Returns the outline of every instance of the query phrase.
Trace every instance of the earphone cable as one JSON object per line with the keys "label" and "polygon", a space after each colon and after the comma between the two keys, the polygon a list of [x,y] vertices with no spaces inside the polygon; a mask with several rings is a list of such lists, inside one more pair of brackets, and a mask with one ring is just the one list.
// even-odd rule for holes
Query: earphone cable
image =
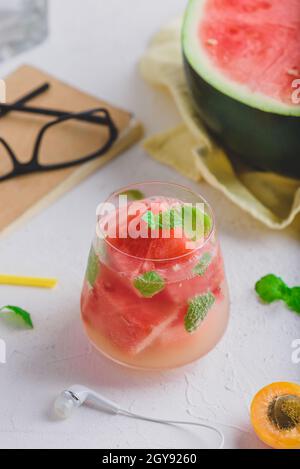
{"label": "earphone cable", "polygon": [[148,417],[138,414],[133,413],[122,409],[120,409],[120,414],[123,415],[140,420],[145,421],[162,424],[171,425],[190,425],[208,429],[213,431],[219,435],[220,439],[220,444],[218,449],[224,449],[225,438],[223,432],[216,427],[208,424],[197,422],[186,421],[174,420],[167,420],[159,419]]}

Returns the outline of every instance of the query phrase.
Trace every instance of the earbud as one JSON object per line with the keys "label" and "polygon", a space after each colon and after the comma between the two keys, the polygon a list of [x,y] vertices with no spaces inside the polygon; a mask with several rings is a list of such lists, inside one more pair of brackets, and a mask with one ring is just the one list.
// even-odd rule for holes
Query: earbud
{"label": "earbud", "polygon": [[211,430],[218,434],[220,440],[220,444],[218,449],[222,449],[224,445],[224,435],[222,431],[212,425],[203,423],[184,421],[168,420],[156,419],[136,414],[120,408],[117,404],[113,402],[101,395],[81,385],[74,385],[61,393],[55,401],[54,406],[55,415],[61,419],[65,419],[69,418],[74,410],[84,404],[89,403],[101,410],[115,415],[119,414],[125,416],[145,421],[162,424],[185,425],[197,426]]}
{"label": "earbud", "polygon": [[54,406],[55,415],[61,419],[66,419],[70,417],[74,409],[80,406],[81,405],[79,401],[68,391],[65,391],[59,395],[55,401]]}
{"label": "earbud", "polygon": [[56,414],[59,418],[64,419],[69,418],[74,410],[82,405],[86,402],[94,405],[101,410],[111,413],[116,414],[120,413],[120,407],[113,402],[85,387],[80,385],[74,385],[69,388],[61,393],[57,398],[54,404],[54,409]]}

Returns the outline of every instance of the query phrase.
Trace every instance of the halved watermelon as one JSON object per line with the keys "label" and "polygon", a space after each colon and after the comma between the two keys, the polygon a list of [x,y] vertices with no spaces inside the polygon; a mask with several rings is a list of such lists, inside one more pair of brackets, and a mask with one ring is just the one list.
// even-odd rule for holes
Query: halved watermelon
{"label": "halved watermelon", "polygon": [[199,113],[210,130],[228,150],[260,168],[300,177],[300,104],[296,94],[297,83],[300,88],[300,18],[300,0],[211,0],[190,0],[184,21],[182,39],[186,76]]}

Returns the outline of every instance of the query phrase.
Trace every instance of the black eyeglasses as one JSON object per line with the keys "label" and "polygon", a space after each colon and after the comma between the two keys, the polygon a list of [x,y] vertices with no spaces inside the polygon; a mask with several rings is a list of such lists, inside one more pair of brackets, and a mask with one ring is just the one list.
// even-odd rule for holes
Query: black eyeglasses
{"label": "black eyeglasses", "polygon": [[[12,112],[54,117],[55,119],[45,124],[39,131],[34,144],[32,156],[28,162],[20,162],[9,144],[0,135],[0,182],[23,175],[69,168],[91,161],[106,154],[118,138],[118,130],[106,108],[91,109],[84,112],[74,113],[44,108],[25,106],[27,102],[48,90],[50,86],[47,82],[12,104],[0,104],[0,119]],[[87,132],[83,140],[82,136],[82,130]],[[98,128],[95,133],[95,124]],[[78,126],[73,127],[75,122]],[[58,157],[60,161],[56,163]]]}

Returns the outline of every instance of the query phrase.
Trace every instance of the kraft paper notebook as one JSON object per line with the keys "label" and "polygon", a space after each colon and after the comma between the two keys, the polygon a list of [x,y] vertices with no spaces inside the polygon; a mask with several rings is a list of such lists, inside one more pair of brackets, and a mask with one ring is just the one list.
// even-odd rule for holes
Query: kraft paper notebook
{"label": "kraft paper notebook", "polygon": [[[5,79],[6,84],[7,102],[11,103],[46,82],[50,84],[50,89],[41,95],[30,101],[30,106],[36,106],[73,112],[79,112],[94,108],[105,107],[110,113],[119,131],[119,138],[112,148],[103,156],[90,162],[76,167],[60,170],[23,176],[0,183],[0,237],[19,225],[49,204],[120,153],[129,147],[142,137],[143,131],[141,124],[137,122],[130,112],[115,107],[86,93],[80,91],[37,69],[30,66],[22,66]],[[24,114],[10,113],[0,119],[0,134],[11,146],[21,162],[28,161],[32,155],[32,150],[38,131],[49,118]],[[4,161],[4,157],[0,155],[0,171]],[[86,137],[81,138],[91,138],[91,134],[87,133]],[[93,129],[94,133],[98,129]]]}

